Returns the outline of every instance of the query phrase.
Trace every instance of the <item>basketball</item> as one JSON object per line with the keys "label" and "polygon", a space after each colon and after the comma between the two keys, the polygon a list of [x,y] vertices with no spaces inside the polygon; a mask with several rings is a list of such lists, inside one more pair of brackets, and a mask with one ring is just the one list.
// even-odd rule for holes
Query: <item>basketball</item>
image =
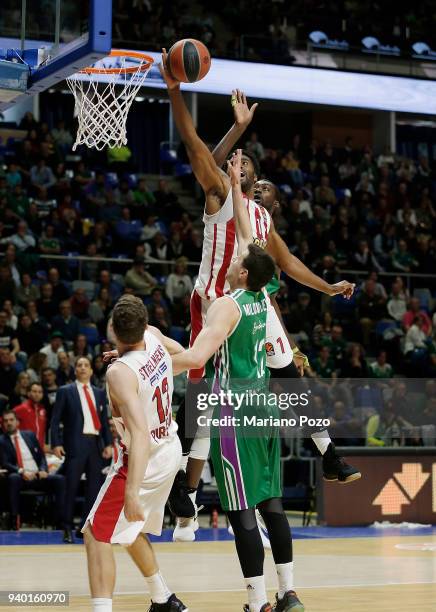
{"label": "basketball", "polygon": [[168,51],[167,66],[173,78],[181,82],[195,82],[201,80],[209,71],[211,64],[211,59],[210,54],[206,46],[200,41],[193,39],[182,39],[174,44]]}

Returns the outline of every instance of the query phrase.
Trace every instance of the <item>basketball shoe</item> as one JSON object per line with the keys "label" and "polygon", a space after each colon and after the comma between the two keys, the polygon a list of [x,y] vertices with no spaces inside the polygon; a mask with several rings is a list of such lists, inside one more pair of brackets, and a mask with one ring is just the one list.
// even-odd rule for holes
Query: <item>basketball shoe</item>
{"label": "basketball shoe", "polygon": [[[265,604],[264,604],[261,609],[260,612],[273,612],[273,608],[272,608],[270,603],[269,602]],[[245,604],[247,605],[244,605],[243,612],[250,612],[250,609],[249,604]]]}
{"label": "basketball shoe", "polygon": [[[265,525],[260,513],[256,508],[256,518],[258,527],[261,537],[263,546],[267,549],[271,549],[271,544],[269,538],[268,532]],[[232,526],[229,524],[228,531],[230,535],[234,536],[234,532]]]}
{"label": "basketball shoe", "polygon": [[323,464],[323,476],[324,480],[332,482],[337,481],[342,484],[351,482],[361,478],[361,474],[359,470],[348,464],[337,454],[334,444],[330,443],[325,453],[322,458]]}
{"label": "basketball shoe", "polygon": [[297,612],[304,612],[305,609],[304,606],[298,598],[296,593],[292,590],[286,592],[282,598],[278,598],[278,596],[276,593],[276,604],[274,608],[273,607],[273,612],[290,612],[288,611]]}
{"label": "basketball shoe", "polygon": [[147,612],[189,612],[188,608],[177,598],[175,594],[172,594],[166,603],[156,603],[152,602],[151,606]]}

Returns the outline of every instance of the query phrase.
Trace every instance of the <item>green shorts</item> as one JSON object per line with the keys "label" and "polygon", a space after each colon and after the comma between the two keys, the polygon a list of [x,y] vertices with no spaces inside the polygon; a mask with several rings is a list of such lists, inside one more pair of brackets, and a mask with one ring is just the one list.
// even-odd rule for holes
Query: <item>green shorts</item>
{"label": "green shorts", "polygon": [[[262,407],[242,406],[238,411],[228,404],[215,408],[213,417],[221,419],[219,426],[211,425],[211,456],[222,507],[224,511],[242,510],[254,507],[261,502],[268,499],[282,496],[280,470],[280,441],[278,428],[268,424],[270,419],[278,416],[277,407],[261,406]],[[239,420],[234,423],[230,422],[232,417]],[[257,421],[253,425],[253,416]]]}

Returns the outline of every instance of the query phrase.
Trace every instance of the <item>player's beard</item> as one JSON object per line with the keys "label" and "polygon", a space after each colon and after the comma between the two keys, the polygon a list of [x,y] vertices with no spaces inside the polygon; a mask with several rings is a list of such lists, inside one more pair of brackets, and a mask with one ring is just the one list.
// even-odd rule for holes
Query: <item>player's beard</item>
{"label": "player's beard", "polygon": [[241,181],[241,189],[244,194],[249,195],[250,193],[251,197],[253,195],[253,191],[254,181],[253,179],[247,176]]}

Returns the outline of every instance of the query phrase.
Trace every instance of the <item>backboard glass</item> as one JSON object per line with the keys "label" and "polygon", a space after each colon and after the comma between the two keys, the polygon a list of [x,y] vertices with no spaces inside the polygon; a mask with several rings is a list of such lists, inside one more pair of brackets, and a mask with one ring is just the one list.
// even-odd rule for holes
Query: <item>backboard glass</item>
{"label": "backboard glass", "polygon": [[[112,41],[111,31],[112,25],[112,0],[2,0],[0,8],[0,90],[0,111],[61,82],[68,76],[104,57],[110,53]],[[19,75],[20,81],[15,84],[10,78],[11,60],[22,67]],[[23,86],[22,62],[28,66],[27,75],[27,83]],[[38,49],[37,53],[30,53],[29,49]]]}

